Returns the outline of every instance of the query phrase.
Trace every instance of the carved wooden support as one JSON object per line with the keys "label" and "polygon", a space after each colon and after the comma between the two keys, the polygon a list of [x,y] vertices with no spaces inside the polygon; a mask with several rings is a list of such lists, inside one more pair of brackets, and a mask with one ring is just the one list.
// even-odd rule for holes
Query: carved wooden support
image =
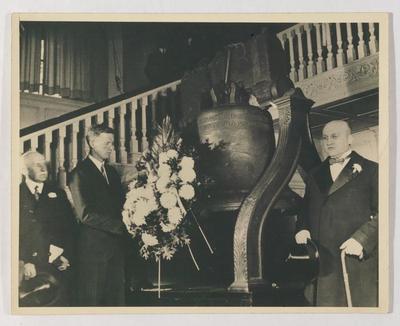
{"label": "carved wooden support", "polygon": [[308,124],[308,112],[313,102],[305,97],[299,88],[289,90],[283,97],[274,101],[278,108],[279,116],[279,139],[275,154],[271,162],[252,191],[242,204],[236,222],[234,234],[234,271],[235,279],[229,290],[237,292],[248,292],[261,287],[268,286],[267,280],[264,279],[262,247],[263,224],[283,190],[289,182],[297,166],[303,142],[309,133]]}

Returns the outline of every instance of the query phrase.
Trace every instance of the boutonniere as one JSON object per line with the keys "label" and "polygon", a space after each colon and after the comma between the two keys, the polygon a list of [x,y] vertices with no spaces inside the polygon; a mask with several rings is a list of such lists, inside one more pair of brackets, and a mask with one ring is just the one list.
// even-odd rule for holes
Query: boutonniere
{"label": "boutonniere", "polygon": [[57,194],[54,192],[49,192],[48,195],[48,197],[54,199],[52,198],[57,198]]}
{"label": "boutonniere", "polygon": [[356,175],[362,172],[362,166],[360,164],[356,163],[352,165],[352,171],[353,175]]}

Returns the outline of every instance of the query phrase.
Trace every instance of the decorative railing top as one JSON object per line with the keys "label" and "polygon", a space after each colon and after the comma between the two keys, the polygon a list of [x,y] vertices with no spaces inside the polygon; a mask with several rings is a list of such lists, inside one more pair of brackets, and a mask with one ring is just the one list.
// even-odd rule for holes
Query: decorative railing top
{"label": "decorative railing top", "polygon": [[173,89],[177,87],[181,82],[181,80],[177,80],[169,83],[160,85],[155,87],[154,86],[137,89],[114,97],[82,108],[39,123],[33,125],[20,130],[20,137],[24,137],[43,130],[48,128],[55,129],[60,125],[64,124],[77,118],[81,120],[85,118],[84,116],[92,113],[97,110],[101,109],[106,108],[112,105],[116,105],[127,100],[131,100],[134,98],[138,98],[138,99],[164,91],[168,89]]}
{"label": "decorative railing top", "polygon": [[290,27],[277,34],[277,37],[280,41],[290,63],[290,78],[295,84],[304,80],[334,69],[350,64],[354,61],[373,55],[379,52],[379,39],[378,24],[371,22],[350,22],[346,23],[301,23]]}

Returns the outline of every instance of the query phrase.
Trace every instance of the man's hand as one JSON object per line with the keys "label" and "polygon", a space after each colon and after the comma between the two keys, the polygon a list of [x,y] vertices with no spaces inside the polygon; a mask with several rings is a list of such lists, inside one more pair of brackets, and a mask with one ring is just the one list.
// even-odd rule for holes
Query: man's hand
{"label": "man's hand", "polygon": [[358,256],[360,260],[361,259],[363,258],[363,247],[359,242],[352,238],[346,240],[340,247],[341,250],[345,250],[344,251],[347,255],[351,255]]}
{"label": "man's hand", "polygon": [[30,263],[26,263],[24,266],[24,276],[25,280],[28,280],[32,278],[36,277],[37,274],[36,269],[34,264]]}
{"label": "man's hand", "polygon": [[61,263],[57,268],[59,269],[57,270],[63,271],[67,269],[70,265],[68,259],[63,256],[60,256],[59,259]]}
{"label": "man's hand", "polygon": [[307,240],[312,238],[311,237],[310,232],[307,230],[300,230],[295,236],[295,240],[297,244],[307,244]]}

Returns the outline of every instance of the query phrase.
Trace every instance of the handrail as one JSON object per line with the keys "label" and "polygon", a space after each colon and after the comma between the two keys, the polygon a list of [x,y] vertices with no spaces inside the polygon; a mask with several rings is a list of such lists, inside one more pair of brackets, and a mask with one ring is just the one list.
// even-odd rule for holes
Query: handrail
{"label": "handrail", "polygon": [[157,85],[156,87],[152,86],[149,86],[133,90],[129,92],[113,97],[97,103],[92,104],[71,112],[66,113],[57,117],[46,120],[20,130],[20,138],[28,135],[50,127],[56,127],[56,125],[65,123],[67,121],[83,115],[91,113],[99,109],[110,106],[119,102],[135,97],[143,97],[155,93],[164,89],[176,86],[180,84],[181,80],[176,80],[165,84]]}

